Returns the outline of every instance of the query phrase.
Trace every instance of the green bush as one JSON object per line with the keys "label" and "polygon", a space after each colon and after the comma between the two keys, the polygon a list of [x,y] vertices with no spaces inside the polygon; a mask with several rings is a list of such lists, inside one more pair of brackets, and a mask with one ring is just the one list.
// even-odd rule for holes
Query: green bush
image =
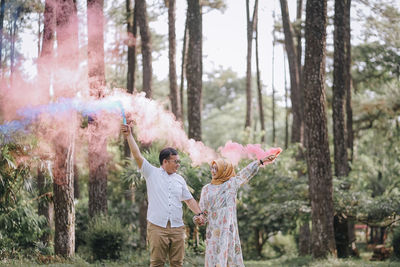
{"label": "green bush", "polygon": [[119,259],[121,251],[126,244],[126,236],[128,230],[123,227],[119,219],[111,217],[100,215],[100,216],[93,218],[89,224],[87,235],[87,243],[92,253],[95,260],[110,259]]}
{"label": "green bush", "polygon": [[392,241],[393,251],[394,254],[397,259],[400,259],[400,226],[398,226],[394,229]]}

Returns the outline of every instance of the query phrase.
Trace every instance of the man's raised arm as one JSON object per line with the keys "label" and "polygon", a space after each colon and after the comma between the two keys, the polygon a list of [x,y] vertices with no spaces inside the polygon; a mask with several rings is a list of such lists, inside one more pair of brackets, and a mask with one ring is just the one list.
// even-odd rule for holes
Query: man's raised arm
{"label": "man's raised arm", "polygon": [[134,138],[133,137],[131,129],[131,127],[125,124],[122,124],[121,129],[124,136],[127,140],[129,145],[130,150],[139,168],[140,169],[141,169],[143,162],[144,159]]}

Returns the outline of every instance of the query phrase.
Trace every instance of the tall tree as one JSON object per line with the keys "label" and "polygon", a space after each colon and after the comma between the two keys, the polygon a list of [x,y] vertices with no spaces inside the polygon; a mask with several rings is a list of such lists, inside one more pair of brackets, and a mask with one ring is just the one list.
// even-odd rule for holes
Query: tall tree
{"label": "tall tree", "polygon": [[283,26],[285,38],[285,46],[288,57],[290,77],[291,91],[292,114],[293,114],[292,130],[291,143],[302,142],[302,133],[303,129],[302,114],[302,102],[303,102],[301,93],[300,88],[300,74],[297,53],[294,38],[295,37],[293,28],[289,18],[288,5],[286,0],[280,0],[282,17]]}
{"label": "tall tree", "polygon": [[181,115],[182,123],[184,120],[184,86],[186,67],[186,62],[188,46],[188,24],[187,22],[188,20],[186,16],[185,25],[183,41],[182,52],[181,72],[181,76],[180,93],[181,111]]}
{"label": "tall tree", "polygon": [[[133,8],[131,0],[126,0],[127,25],[128,42],[127,44],[128,48],[127,59],[128,63],[127,78],[127,92],[132,94],[134,90],[135,86],[135,81],[136,59],[136,48],[137,32],[137,28],[136,3]],[[130,151],[129,146],[127,140],[124,140],[124,153],[125,157],[130,157]]]}
{"label": "tall tree", "polygon": [[305,36],[306,42],[304,76],[304,88],[307,88],[304,93],[305,99],[305,133],[307,152],[307,157],[309,181],[309,193],[311,201],[312,231],[311,237],[312,241],[312,253],[313,257],[318,258],[324,257],[330,253],[335,254],[335,244],[333,226],[333,213],[332,178],[328,136],[326,112],[325,107],[326,103],[325,88],[326,27],[327,25],[327,0],[308,0],[306,7],[306,17]]}
{"label": "tall tree", "polygon": [[247,28],[247,56],[246,79],[246,115],[245,128],[251,127],[252,121],[252,101],[251,78],[252,75],[251,72],[252,50],[253,35],[255,27],[255,19],[256,6],[258,6],[258,0],[255,0],[253,15],[250,19],[250,5],[249,0],[246,0],[246,6]]}
{"label": "tall tree", "polygon": [[256,20],[255,27],[255,36],[256,56],[256,60],[257,80],[257,84],[258,100],[259,112],[261,128],[261,134],[262,132],[261,139],[262,144],[265,140],[265,124],[263,107],[262,92],[262,86],[260,76],[261,76],[260,72],[259,63],[258,34],[259,36],[258,27],[258,4],[256,8],[255,19]]}
{"label": "tall tree", "polygon": [[142,54],[143,74],[143,90],[148,98],[152,98],[152,51],[151,36],[148,23],[147,11],[146,4],[146,0],[135,0],[135,6],[138,23],[140,31],[141,43]]}
{"label": "tall tree", "polygon": [[[334,143],[334,165],[335,175],[340,178],[348,175],[350,169],[348,161],[348,155],[347,151],[348,147],[346,129],[345,108],[347,84],[350,74],[350,70],[347,64],[347,42],[346,38],[351,35],[347,32],[346,18],[347,0],[335,0],[335,6],[334,29],[334,60],[333,83],[332,92],[333,90],[332,108]],[[335,232],[335,238],[338,256],[338,257],[343,258],[348,257],[350,252],[349,227],[348,217],[336,213],[334,222]]]}
{"label": "tall tree", "polygon": [[197,141],[201,140],[201,120],[202,98],[202,14],[200,2],[199,0],[188,0],[187,17],[189,41],[188,46],[188,53],[186,73],[187,81],[187,107],[189,132],[188,136]]}
{"label": "tall tree", "polygon": [[[46,98],[45,102],[48,102],[49,98],[52,65],[53,61],[53,55],[56,25],[56,4],[54,0],[46,0],[45,3],[44,15],[43,30],[42,47],[38,61],[38,76],[40,77],[39,81],[41,88],[44,88],[48,92],[45,94]],[[46,218],[48,227],[50,227],[54,211],[54,207],[53,202],[46,198],[40,200],[38,207],[38,214],[42,215]],[[48,192],[47,191],[44,172],[41,167],[39,167],[37,176],[38,180],[39,197]],[[40,239],[46,244],[48,244],[50,240],[50,234],[46,234]]]}
{"label": "tall tree", "polygon": [[[89,127],[91,134],[89,141],[89,216],[94,216],[98,213],[107,213],[107,208],[107,140],[98,130],[101,126],[102,121],[95,118]],[[90,91],[90,95],[96,98],[101,98],[104,96],[105,79],[104,54],[104,39],[103,26],[104,22],[103,7],[104,3],[103,0],[87,0],[88,42],[88,70]]]}
{"label": "tall tree", "polygon": [[[54,180],[53,184],[54,204],[54,213],[55,227],[54,244],[55,254],[67,257],[73,257],[75,250],[75,218],[74,195],[74,189],[73,185],[74,179],[74,169],[73,171],[75,145],[73,133],[76,122],[73,115],[72,117],[69,113],[68,118],[72,122],[66,127],[57,126],[63,129],[53,140],[55,148],[55,159],[53,167]],[[58,70],[66,70],[71,73],[78,68],[78,32],[76,7],[73,0],[56,0],[56,18],[57,52],[57,66]],[[70,97],[75,95],[74,89],[74,85],[63,83],[63,79],[58,79],[59,75],[56,80],[55,89],[55,97]]]}
{"label": "tall tree", "polygon": [[3,27],[4,23],[5,5],[5,0],[1,0],[0,7],[0,69],[2,69],[2,63],[3,39]]}
{"label": "tall tree", "polygon": [[175,0],[168,0],[168,27],[169,49],[169,74],[170,94],[169,96],[171,104],[171,109],[177,120],[181,120],[181,114],[182,116],[181,108],[180,95],[178,89],[177,83],[176,62],[176,39],[175,26],[176,14],[175,16],[176,10],[176,4]]}
{"label": "tall tree", "polygon": [[128,93],[133,93],[135,86],[135,79],[136,57],[136,51],[137,25],[136,6],[132,7],[132,0],[126,0],[127,25],[128,43],[127,42],[128,49],[127,58],[128,64],[127,77],[127,89]]}
{"label": "tall tree", "polygon": [[339,177],[343,177],[348,175],[349,169],[347,151],[345,119],[345,107],[346,87],[347,77],[348,75],[346,67],[345,34],[345,21],[344,16],[346,5],[346,0],[336,0],[335,3],[334,32],[334,59],[333,82],[333,86],[332,90],[333,92],[332,107],[334,143],[334,165],[335,175]]}
{"label": "tall tree", "polygon": [[346,6],[344,15],[345,33],[345,41],[344,39],[346,56],[345,62],[346,74],[346,82],[345,86],[346,94],[346,117],[347,147],[350,153],[349,160],[352,161],[353,157],[354,136],[353,127],[353,120],[352,103],[351,105],[352,97],[352,85],[351,66],[352,62],[351,57],[351,22],[350,18],[351,6],[351,0],[346,0]]}

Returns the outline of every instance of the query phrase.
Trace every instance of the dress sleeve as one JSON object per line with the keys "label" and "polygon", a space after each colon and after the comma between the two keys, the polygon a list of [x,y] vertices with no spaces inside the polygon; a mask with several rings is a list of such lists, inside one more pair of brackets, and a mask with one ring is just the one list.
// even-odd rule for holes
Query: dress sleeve
{"label": "dress sleeve", "polygon": [[199,206],[202,212],[207,209],[206,200],[207,190],[205,185],[202,189],[200,198],[199,202]]}
{"label": "dress sleeve", "polygon": [[257,161],[253,161],[247,166],[239,172],[236,176],[232,178],[233,180],[234,187],[237,189],[238,188],[242,185],[246,183],[258,172],[259,168],[259,162]]}

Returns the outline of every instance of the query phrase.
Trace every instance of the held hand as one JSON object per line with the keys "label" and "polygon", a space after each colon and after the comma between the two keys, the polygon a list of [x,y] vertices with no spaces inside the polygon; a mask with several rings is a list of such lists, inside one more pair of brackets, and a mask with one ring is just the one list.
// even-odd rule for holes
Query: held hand
{"label": "held hand", "polygon": [[122,124],[121,126],[121,130],[125,138],[127,138],[131,133],[131,128],[130,126],[126,124]]}
{"label": "held hand", "polygon": [[276,158],[276,156],[274,155],[270,155],[268,156],[263,159],[262,160],[263,164],[268,164],[273,162]]}

